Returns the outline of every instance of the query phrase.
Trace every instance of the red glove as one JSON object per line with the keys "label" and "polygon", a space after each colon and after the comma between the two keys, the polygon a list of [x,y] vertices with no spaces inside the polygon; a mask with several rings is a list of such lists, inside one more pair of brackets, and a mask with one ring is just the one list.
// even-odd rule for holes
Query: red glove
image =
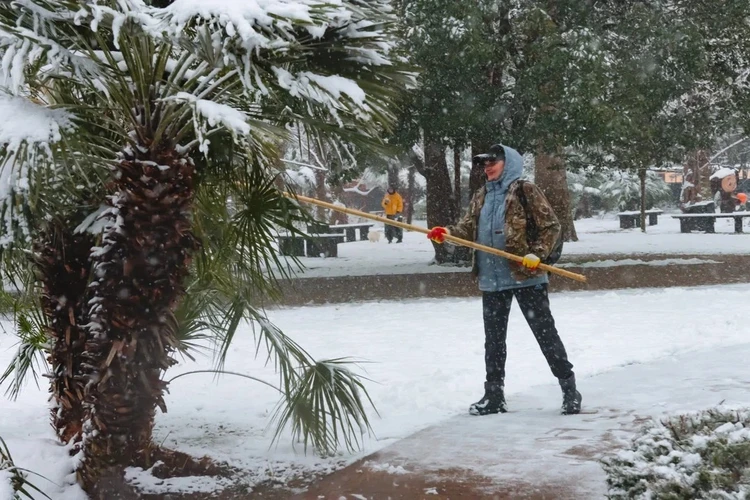
{"label": "red glove", "polygon": [[438,243],[443,243],[447,234],[449,234],[448,230],[444,227],[436,226],[431,229],[427,234],[427,237],[431,240]]}

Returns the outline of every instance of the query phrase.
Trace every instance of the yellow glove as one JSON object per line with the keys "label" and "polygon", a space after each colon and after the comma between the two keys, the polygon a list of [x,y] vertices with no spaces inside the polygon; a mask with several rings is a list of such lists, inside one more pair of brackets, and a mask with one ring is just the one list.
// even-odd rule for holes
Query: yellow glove
{"label": "yellow glove", "polygon": [[528,254],[523,257],[522,265],[530,270],[534,270],[538,267],[541,262],[540,258],[534,254]]}

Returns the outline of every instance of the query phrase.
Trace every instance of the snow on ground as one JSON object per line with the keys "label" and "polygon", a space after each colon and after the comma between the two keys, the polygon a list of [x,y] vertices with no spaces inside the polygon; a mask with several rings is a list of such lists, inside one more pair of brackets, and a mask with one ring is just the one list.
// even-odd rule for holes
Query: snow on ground
{"label": "snow on ground", "polygon": [[[580,241],[564,243],[563,260],[585,261],[589,257],[607,255],[622,256],[626,266],[630,256],[646,257],[650,254],[682,256],[695,255],[750,254],[750,218],[745,221],[745,234],[734,234],[734,219],[718,219],[715,224],[716,234],[696,233],[680,234],[679,221],[666,213],[659,217],[657,226],[648,226],[646,234],[639,229],[619,229],[619,221],[615,213],[574,222]],[[467,267],[450,267],[430,265],[434,255],[432,244],[423,233],[406,232],[402,244],[388,244],[383,236],[378,242],[362,241],[338,244],[338,258],[301,258],[306,268],[300,277],[315,277],[422,273],[467,272]],[[415,221],[414,226],[426,227],[425,221]],[[383,231],[382,224],[377,223],[373,229]]]}
{"label": "snow on ground", "polygon": [[[351,356],[363,361],[358,370],[373,381],[366,384],[381,417],[373,416],[374,436],[366,439],[363,452],[322,460],[293,449],[286,434],[277,446],[271,446],[272,431],[266,428],[277,399],[272,389],[242,378],[227,376],[216,379],[210,374],[189,375],[174,381],[167,396],[168,414],[158,414],[154,441],[198,456],[206,454],[248,471],[247,482],[270,477],[281,481],[298,471],[328,472],[434,424],[447,425],[451,430],[446,436],[467,434],[467,440],[479,440],[478,429],[500,428],[500,419],[478,420],[464,417],[469,404],[481,396],[483,377],[483,340],[480,298],[370,302],[272,310],[269,317],[317,359]],[[646,414],[683,408],[702,409],[726,396],[708,394],[702,380],[712,379],[711,386],[744,384],[743,391],[731,393],[734,402],[750,405],[745,363],[731,360],[750,354],[750,339],[747,335],[749,285],[552,294],[552,310],[576,371],[587,406]],[[521,455],[547,445],[523,435],[536,435],[561,424],[556,412],[560,402],[559,389],[519,311],[515,307],[510,322],[507,389],[509,405],[525,417],[508,416],[518,437],[511,444]],[[66,500],[85,498],[77,486],[64,485],[70,480],[68,464],[48,425],[47,388],[29,385],[17,401],[0,400],[0,436],[5,438],[18,465],[38,472],[61,486],[36,479],[53,499]],[[236,337],[225,368],[276,382],[272,368],[255,358],[251,331],[248,326]],[[500,479],[511,470],[490,459],[491,441],[480,455],[463,465]],[[14,338],[0,332],[0,367],[6,366],[14,350]],[[211,358],[199,357],[198,363],[182,363],[168,372],[168,377],[186,371],[211,367]],[[627,365],[654,363],[655,370],[629,378]],[[576,428],[589,428],[583,417],[574,417]],[[136,470],[131,475],[144,485],[150,482]],[[690,390],[703,391],[698,399],[685,392]],[[698,368],[683,360],[702,359]],[[550,461],[547,465],[562,466],[567,462]],[[594,437],[601,424],[591,424]],[[204,479],[191,486],[198,489]]]}
{"label": "snow on ground", "polygon": [[580,379],[578,385],[583,394],[585,410],[596,413],[562,417],[558,413],[559,388],[549,384],[509,397],[510,413],[480,419],[465,415],[457,415],[419,433],[394,444],[366,465],[376,470],[398,468],[410,472],[428,473],[460,466],[478,475],[493,478],[498,485],[525,485],[539,490],[556,492],[554,498],[561,500],[595,499],[606,498],[606,474],[597,461],[600,457],[628,444],[639,424],[649,418],[662,419],[667,414],[686,413],[723,405],[728,409],[747,408],[750,404],[750,375],[738,367],[745,366],[750,355],[750,343],[736,346],[718,347],[692,352],[679,352],[653,361],[618,367],[604,373]]}

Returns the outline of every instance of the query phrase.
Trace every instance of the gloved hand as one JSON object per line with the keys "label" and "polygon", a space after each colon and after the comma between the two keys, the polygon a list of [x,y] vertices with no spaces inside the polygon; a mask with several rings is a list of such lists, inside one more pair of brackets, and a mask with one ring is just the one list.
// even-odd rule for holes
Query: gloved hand
{"label": "gloved hand", "polygon": [[427,234],[427,237],[431,240],[438,243],[443,243],[446,235],[450,234],[448,230],[444,227],[436,226],[431,229]]}
{"label": "gloved hand", "polygon": [[534,254],[528,254],[523,257],[522,265],[527,268],[531,270],[535,270],[540,265],[541,261],[539,257]]}

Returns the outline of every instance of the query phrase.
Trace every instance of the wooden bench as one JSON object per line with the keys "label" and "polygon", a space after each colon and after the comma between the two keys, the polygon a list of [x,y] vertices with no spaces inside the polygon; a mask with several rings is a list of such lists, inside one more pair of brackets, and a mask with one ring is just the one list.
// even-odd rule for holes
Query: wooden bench
{"label": "wooden bench", "polygon": [[299,257],[338,257],[337,245],[344,242],[344,235],[339,233],[313,234],[308,233],[299,235],[282,234],[278,236],[279,249],[280,255]]}
{"label": "wooden bench", "polygon": [[306,247],[306,251],[307,257],[338,257],[338,243],[344,243],[344,234],[334,233],[332,234],[310,234],[305,237]]}
{"label": "wooden bench", "polygon": [[722,213],[705,213],[683,214],[673,215],[672,217],[680,220],[680,225],[681,233],[688,233],[694,230],[699,231],[703,231],[707,233],[715,233],[715,222],[717,218],[733,218],[735,222],[735,233],[743,233],[743,219],[750,217],[750,212],[746,212]]}
{"label": "wooden bench", "polygon": [[[621,229],[627,229],[639,226],[641,211],[627,211],[625,212],[621,212],[617,214],[619,218]],[[661,215],[664,211],[656,209],[651,209],[644,212],[648,217],[648,225],[652,226],[658,224],[658,215]]]}
{"label": "wooden bench", "polygon": [[299,257],[305,257],[305,243],[304,239],[298,236],[287,235],[278,235],[279,249],[280,255]]}
{"label": "wooden bench", "polygon": [[357,229],[359,229],[360,235],[358,240],[363,241],[368,239],[369,229],[375,225],[372,223],[353,223],[351,224],[331,225],[328,230],[332,233],[345,234],[347,242],[357,241],[356,234]]}

